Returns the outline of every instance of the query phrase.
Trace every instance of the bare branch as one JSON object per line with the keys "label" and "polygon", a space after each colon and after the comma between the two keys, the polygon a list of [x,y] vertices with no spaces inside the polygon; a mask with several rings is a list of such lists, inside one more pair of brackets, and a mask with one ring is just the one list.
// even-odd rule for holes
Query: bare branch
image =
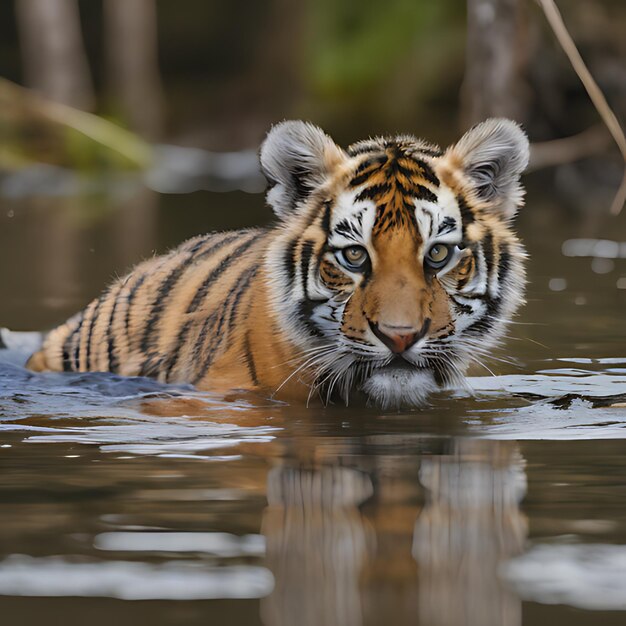
{"label": "bare branch", "polygon": [[[558,8],[553,0],[537,0],[541,7],[558,41],[568,58],[574,70],[580,79],[595,107],[619,148],[626,165],[626,137],[615,115],[601,90],[592,76],[580,54],[564,23]],[[624,177],[611,207],[611,213],[615,215],[620,213],[626,200],[626,168]]]}
{"label": "bare branch", "polygon": [[542,142],[535,142],[530,145],[531,152],[530,161],[527,171],[532,171],[548,167],[574,162],[584,158],[605,152],[611,142],[611,135],[603,124],[598,124],[579,133],[568,137]]}

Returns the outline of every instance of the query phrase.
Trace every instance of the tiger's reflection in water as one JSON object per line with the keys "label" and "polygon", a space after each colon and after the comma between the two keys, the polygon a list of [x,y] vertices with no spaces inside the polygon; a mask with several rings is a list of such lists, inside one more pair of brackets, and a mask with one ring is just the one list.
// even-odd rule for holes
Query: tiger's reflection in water
{"label": "tiger's reflection in water", "polygon": [[526,519],[519,510],[519,504],[526,492],[524,461],[516,447],[502,443],[493,444],[470,439],[454,442],[450,455],[423,460],[420,469],[420,480],[426,491],[426,503],[416,522],[413,537],[413,555],[420,569],[419,601],[421,621],[426,624],[449,626],[460,624],[515,626],[522,623],[520,600],[498,579],[497,572],[501,561],[521,552],[527,532]]}
{"label": "tiger's reflection in water", "polygon": [[[306,463],[284,460],[268,473],[268,504],[261,529],[267,540],[267,564],[276,578],[273,594],[262,600],[261,613],[265,626],[358,626],[384,623],[432,626],[516,626],[521,624],[521,601],[498,578],[499,563],[521,552],[527,531],[526,520],[518,507],[526,491],[524,461],[514,443],[459,439],[434,444],[432,439],[415,442],[420,452],[407,453],[406,436],[397,441],[397,447],[406,451],[374,458],[363,450],[333,449],[332,458]],[[371,438],[373,445],[393,446],[393,436]]]}
{"label": "tiger's reflection in water", "polygon": [[375,550],[375,537],[373,529],[362,516],[359,506],[373,494],[373,487],[370,477],[365,473],[350,468],[330,467],[314,470],[283,467],[272,470],[268,476],[268,509],[262,526],[267,542],[267,559],[276,579],[274,593],[265,601],[262,611],[264,623],[273,626],[295,624],[306,626],[315,624],[356,626],[364,623],[361,611],[359,582],[360,574],[368,558]]}

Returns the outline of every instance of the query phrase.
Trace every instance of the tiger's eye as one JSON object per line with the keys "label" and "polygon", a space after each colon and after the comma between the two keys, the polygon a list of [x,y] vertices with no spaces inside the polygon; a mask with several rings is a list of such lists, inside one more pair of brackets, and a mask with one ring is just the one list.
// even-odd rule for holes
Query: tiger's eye
{"label": "tiger's eye", "polygon": [[337,254],[338,258],[343,265],[349,269],[354,270],[362,269],[365,265],[369,257],[366,249],[361,246],[351,246],[338,251]]}
{"label": "tiger's eye", "polygon": [[352,264],[357,265],[361,263],[365,260],[367,253],[363,248],[357,246],[353,246],[344,250],[344,254],[347,260]]}
{"label": "tiger's eye", "polygon": [[425,261],[431,268],[438,269],[446,265],[450,257],[450,247],[444,244],[434,244],[429,250],[425,257]]}

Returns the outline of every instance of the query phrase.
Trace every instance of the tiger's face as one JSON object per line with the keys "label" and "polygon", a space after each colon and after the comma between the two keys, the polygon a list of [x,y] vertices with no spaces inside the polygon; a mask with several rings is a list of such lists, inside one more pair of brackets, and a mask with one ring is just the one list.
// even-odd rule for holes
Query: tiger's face
{"label": "tiger's face", "polygon": [[510,224],[524,197],[518,178],[528,163],[528,141],[518,125],[508,120],[488,120],[469,131],[459,142],[444,151],[408,135],[364,141],[343,150],[319,129],[303,122],[285,122],[273,128],[261,149],[261,164],[271,186],[267,199],[282,221],[266,261],[273,307],[289,338],[302,350],[302,358],[294,367],[293,375],[307,382],[327,400],[337,392],[347,402],[354,393],[363,393],[379,407],[419,406],[433,390],[461,382],[469,363],[483,358],[498,339],[523,299],[525,253]]}

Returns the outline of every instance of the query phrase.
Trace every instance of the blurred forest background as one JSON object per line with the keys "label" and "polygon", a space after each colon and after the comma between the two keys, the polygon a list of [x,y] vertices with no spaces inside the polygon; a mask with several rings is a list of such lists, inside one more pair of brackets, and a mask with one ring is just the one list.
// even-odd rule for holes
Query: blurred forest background
{"label": "blurred forest background", "polygon": [[[535,0],[388,0],[384,4],[359,0],[184,0],[16,0],[0,3],[0,244],[19,272],[0,271],[0,293],[14,296],[0,307],[0,325],[42,327],[61,320],[97,292],[110,275],[200,229],[223,228],[264,221],[270,215],[261,200],[242,200],[241,192],[261,192],[264,184],[257,170],[256,151],[271,124],[286,118],[306,118],[321,126],[343,145],[373,134],[407,131],[445,145],[471,124],[490,115],[506,115],[521,121],[535,144],[532,166],[538,172],[527,180],[559,200],[591,229],[609,206],[622,177],[623,160]],[[622,124],[626,116],[626,4],[623,0],[558,0],[565,23],[590,69]],[[24,319],[23,310],[37,308],[43,313]],[[210,218],[196,216],[214,206]]]}
{"label": "blurred forest background", "polygon": [[[270,124],[286,117],[310,118],[347,142],[366,134],[403,130],[451,141],[461,129],[489,115],[508,115],[524,123],[535,141],[565,137],[593,128],[600,120],[548,26],[539,6],[531,0],[389,0],[383,7],[379,3],[348,0],[231,0],[186,0],[183,4],[164,0],[17,0],[0,5],[0,76],[33,89],[45,98],[106,117],[149,140],[228,151],[257,146]],[[626,111],[626,5],[622,0],[559,0],[563,16],[588,65],[622,120]],[[37,136],[12,84],[2,83],[0,118],[1,130],[27,145],[14,146],[15,152],[32,148],[35,156],[65,164],[64,145],[36,145],[49,137]]]}

